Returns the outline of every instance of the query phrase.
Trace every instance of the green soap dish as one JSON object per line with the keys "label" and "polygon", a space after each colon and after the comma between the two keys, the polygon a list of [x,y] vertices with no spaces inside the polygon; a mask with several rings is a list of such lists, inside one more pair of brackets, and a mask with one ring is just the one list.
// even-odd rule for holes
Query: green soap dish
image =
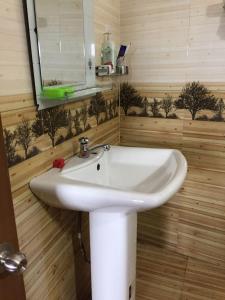
{"label": "green soap dish", "polygon": [[63,87],[62,86],[58,87],[54,87],[50,86],[51,87],[44,87],[42,91],[41,96],[50,99],[48,100],[52,100],[59,99],[64,100],[64,98],[70,94],[76,93],[75,92],[75,88],[73,86],[69,86]]}

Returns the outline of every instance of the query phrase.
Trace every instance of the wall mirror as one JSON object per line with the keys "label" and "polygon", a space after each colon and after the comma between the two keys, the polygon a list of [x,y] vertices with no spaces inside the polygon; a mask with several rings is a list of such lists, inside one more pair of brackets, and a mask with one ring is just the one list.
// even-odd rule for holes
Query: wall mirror
{"label": "wall mirror", "polygon": [[75,100],[83,96],[91,95],[98,91],[95,85],[95,44],[93,28],[93,0],[24,0],[25,15],[27,28],[28,44],[30,52],[32,74],[36,101],[39,109],[41,109]]}

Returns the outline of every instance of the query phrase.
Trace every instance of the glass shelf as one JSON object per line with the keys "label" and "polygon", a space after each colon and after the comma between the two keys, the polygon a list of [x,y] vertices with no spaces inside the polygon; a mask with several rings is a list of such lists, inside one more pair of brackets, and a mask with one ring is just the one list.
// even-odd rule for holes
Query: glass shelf
{"label": "glass shelf", "polygon": [[83,100],[81,99],[96,95],[97,93],[112,90],[112,85],[108,86],[100,87],[94,87],[81,90],[75,91],[75,93],[59,99],[50,99],[46,97],[41,97],[41,101],[38,108],[39,110],[60,105],[64,105],[78,100]]}

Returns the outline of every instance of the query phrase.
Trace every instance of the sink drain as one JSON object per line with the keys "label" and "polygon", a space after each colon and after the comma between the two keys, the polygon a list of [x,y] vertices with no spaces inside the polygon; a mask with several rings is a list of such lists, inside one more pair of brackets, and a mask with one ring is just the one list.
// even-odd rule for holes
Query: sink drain
{"label": "sink drain", "polygon": [[101,167],[100,164],[97,164],[97,170],[99,171]]}

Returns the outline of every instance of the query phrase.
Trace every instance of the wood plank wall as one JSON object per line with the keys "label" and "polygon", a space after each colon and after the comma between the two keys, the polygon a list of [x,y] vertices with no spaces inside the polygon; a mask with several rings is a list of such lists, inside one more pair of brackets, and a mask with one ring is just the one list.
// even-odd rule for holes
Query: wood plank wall
{"label": "wood plank wall", "polygon": [[[225,122],[215,122],[193,121],[189,119],[177,119],[173,120],[144,117],[121,116],[121,146],[131,146],[161,148],[173,148],[181,150],[187,159],[189,167],[187,178],[183,187],[175,197],[162,207],[139,215],[138,224],[138,238],[139,244],[137,270],[138,268],[137,300],[158,299],[162,300],[189,299],[225,299],[224,281],[225,277],[225,154],[224,150],[225,144]],[[149,91],[149,97],[160,98],[164,89],[167,93],[169,89],[162,86],[157,92]],[[159,86],[155,87],[150,87],[155,91]],[[147,90],[142,93],[146,95]]]}
{"label": "wood plank wall", "polygon": [[223,7],[223,1],[219,0],[198,0],[194,1],[188,0],[150,0],[121,0],[121,41],[131,43],[128,58],[130,69],[130,81],[135,82],[153,82],[176,83],[197,80],[207,82],[225,82],[225,75],[224,71],[225,61],[224,51],[225,47],[225,13]]}
{"label": "wood plank wall", "polygon": [[[172,200],[162,207],[139,215],[138,224],[137,295],[137,300],[188,300],[194,300],[225,299],[225,162],[225,122],[212,122],[192,121],[189,112],[181,112],[180,119],[173,120],[148,117],[121,116],[121,144],[131,146],[170,148],[175,148],[181,150],[188,160],[189,168],[187,179],[182,189]],[[222,0],[168,0],[151,1],[145,0],[121,0],[121,41],[132,43],[128,60],[131,72],[128,79],[143,97],[162,99],[167,92],[176,100],[185,82],[199,81],[204,83],[217,97],[225,99],[225,74],[224,70],[225,60],[225,16]]]}
{"label": "wood plank wall", "polygon": [[[16,218],[17,228],[21,250],[26,253],[29,264],[27,271],[24,275],[27,299],[31,300],[42,299],[54,300],[59,299],[68,300],[77,299],[83,300],[90,299],[90,289],[89,266],[83,262],[83,259],[78,251],[76,240],[76,213],[51,208],[38,201],[31,192],[28,185],[31,178],[51,168],[52,160],[57,157],[69,157],[77,151],[77,136],[53,148],[48,148],[38,155],[10,168],[11,184]],[[1,41],[0,46],[0,110],[4,127],[8,129],[14,128],[21,122],[24,116],[31,121],[35,118],[35,109],[32,91],[31,79],[27,49],[22,1],[14,0],[0,1],[0,37]],[[119,42],[119,1],[103,0],[95,0],[95,26],[97,46],[97,55],[99,56],[100,47],[105,29],[105,23],[109,26],[114,34],[115,40]],[[114,144],[119,143],[119,117],[97,127],[95,126],[86,133],[94,143],[108,142]],[[87,236],[88,223],[86,215],[84,230]],[[81,102],[75,105],[79,108]],[[76,289],[75,280],[78,284]]]}
{"label": "wood plank wall", "polygon": [[[186,156],[190,166],[188,178],[183,188],[167,205],[159,209],[141,214],[139,218],[138,235],[139,242],[138,253],[138,281],[137,300],[216,299],[221,300],[225,298],[224,284],[225,264],[224,215],[225,211],[224,198],[224,146],[225,129],[222,123],[181,120],[163,120],[147,118],[121,117],[121,145],[153,147],[169,147],[181,149]],[[194,1],[184,0],[158,1],[138,0],[127,1],[95,0],[95,21],[97,48],[97,57],[99,57],[102,35],[107,24],[112,31],[115,41],[119,42],[120,22],[120,3],[121,5],[121,35],[123,41],[132,42],[129,61],[131,65],[131,74],[129,78],[144,95],[149,93],[158,97],[168,91],[178,93],[180,89],[179,83],[189,80],[202,80],[224,93],[223,85],[215,83],[224,81],[224,47],[224,14],[221,8],[222,4],[220,0]],[[28,255],[30,266],[25,276],[27,299],[75,299],[75,273],[82,276],[82,288],[87,294],[77,293],[86,300],[89,293],[88,267],[79,259],[76,263],[74,253],[77,249],[73,242],[76,215],[69,212],[56,210],[45,206],[32,195],[28,187],[29,178],[48,169],[54,157],[63,156],[68,157],[75,153],[71,142],[76,142],[77,138],[64,143],[10,169],[12,188],[18,231],[21,247]],[[20,122],[23,115],[30,115],[34,110],[22,7],[21,3],[15,0],[1,1],[0,39],[5,42],[0,44],[0,109],[6,127]],[[88,133],[93,141],[99,142],[102,134],[104,140],[114,143],[118,142],[118,120],[114,120],[94,128]],[[149,82],[168,82],[162,85],[150,84]],[[112,131],[112,136],[106,138],[108,130]]]}

